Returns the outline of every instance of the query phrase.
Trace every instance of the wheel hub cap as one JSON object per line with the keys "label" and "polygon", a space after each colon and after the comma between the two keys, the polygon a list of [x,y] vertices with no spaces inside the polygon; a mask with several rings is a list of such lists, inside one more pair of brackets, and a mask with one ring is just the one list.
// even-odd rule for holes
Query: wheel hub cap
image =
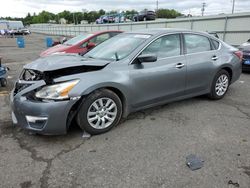
{"label": "wheel hub cap", "polygon": [[217,79],[215,87],[216,94],[219,96],[221,96],[225,94],[228,88],[229,82],[228,76],[224,74],[222,75]]}
{"label": "wheel hub cap", "polygon": [[112,99],[108,98],[101,98],[99,99],[98,99],[91,104],[88,110],[87,117],[88,122],[93,128],[98,129],[104,129],[108,127],[113,123],[116,118],[117,114],[117,106],[115,102]]}

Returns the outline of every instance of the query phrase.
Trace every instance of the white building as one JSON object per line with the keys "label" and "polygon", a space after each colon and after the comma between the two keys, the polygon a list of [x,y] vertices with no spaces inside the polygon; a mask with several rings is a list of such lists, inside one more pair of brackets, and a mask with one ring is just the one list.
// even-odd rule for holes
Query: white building
{"label": "white building", "polygon": [[67,20],[64,18],[60,18],[59,21],[60,24],[67,24]]}

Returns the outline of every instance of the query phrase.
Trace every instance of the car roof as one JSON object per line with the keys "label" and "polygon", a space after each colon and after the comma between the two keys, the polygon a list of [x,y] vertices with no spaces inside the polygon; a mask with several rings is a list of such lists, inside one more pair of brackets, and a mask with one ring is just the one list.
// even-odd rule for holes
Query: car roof
{"label": "car roof", "polygon": [[141,34],[158,35],[172,33],[189,32],[196,34],[195,33],[199,34],[203,34],[207,35],[207,33],[203,32],[194,31],[187,29],[170,28],[156,28],[152,29],[143,29],[134,31],[126,32],[127,33]]}
{"label": "car roof", "polygon": [[114,32],[118,33],[122,33],[124,31],[114,30],[108,30],[104,31],[99,31],[93,32],[90,34],[97,35],[105,33],[110,33]]}

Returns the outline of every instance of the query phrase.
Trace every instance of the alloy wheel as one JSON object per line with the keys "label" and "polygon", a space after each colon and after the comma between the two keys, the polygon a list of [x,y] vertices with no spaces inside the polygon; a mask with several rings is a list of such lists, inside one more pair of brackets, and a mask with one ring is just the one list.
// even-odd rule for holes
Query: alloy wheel
{"label": "alloy wheel", "polygon": [[88,110],[87,114],[87,118],[88,122],[93,128],[98,129],[104,129],[110,126],[115,120],[117,116],[117,106],[115,102],[112,99],[108,98],[99,98],[91,104]]}
{"label": "alloy wheel", "polygon": [[216,82],[215,89],[216,94],[219,96],[223,96],[226,92],[228,88],[229,84],[229,80],[227,75],[225,74],[221,74],[223,75],[220,75]]}

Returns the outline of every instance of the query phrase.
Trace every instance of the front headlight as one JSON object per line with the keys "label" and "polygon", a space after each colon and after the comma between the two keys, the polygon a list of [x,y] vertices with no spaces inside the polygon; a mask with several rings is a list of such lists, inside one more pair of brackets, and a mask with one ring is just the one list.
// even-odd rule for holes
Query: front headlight
{"label": "front headlight", "polygon": [[42,89],[37,92],[36,93],[35,95],[37,98],[46,99],[58,100],[67,99],[69,98],[68,94],[79,81],[80,80],[74,80],[70,81],[64,82],[57,84],[43,87]]}

